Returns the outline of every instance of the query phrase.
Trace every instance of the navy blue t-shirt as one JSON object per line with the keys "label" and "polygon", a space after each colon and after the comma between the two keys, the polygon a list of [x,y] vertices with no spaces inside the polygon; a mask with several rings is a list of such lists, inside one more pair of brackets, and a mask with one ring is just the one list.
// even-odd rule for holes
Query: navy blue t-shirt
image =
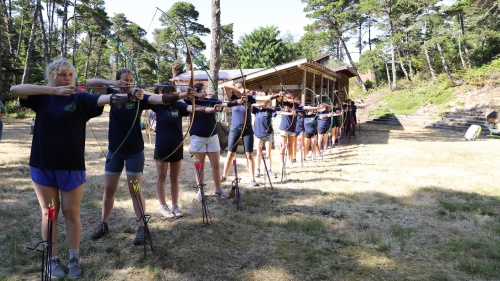
{"label": "navy blue t-shirt", "polygon": [[255,108],[252,109],[252,113],[255,114],[254,123],[254,134],[259,138],[263,138],[273,134],[272,120],[273,119],[271,118],[276,116],[276,111],[272,109],[268,108],[262,108],[262,109],[253,107]]}
{"label": "navy blue t-shirt", "polygon": [[329,114],[331,112],[325,111],[321,112],[318,112],[317,114],[318,118],[317,122],[317,126],[320,131],[324,131],[329,129],[330,127],[331,121],[331,117],[329,117],[322,119],[319,118],[320,116],[325,114]]}
{"label": "navy blue t-shirt", "polygon": [[[137,153],[144,150],[144,143],[141,128],[140,119],[143,110],[149,108],[148,101],[150,95],[144,95],[144,98],[138,102],[128,102],[121,105],[120,108],[116,105],[111,105],[109,117],[108,148],[111,152],[116,152],[116,150],[125,139],[123,145],[119,148],[121,152],[132,153]],[[107,88],[107,94],[118,93],[115,89]],[[128,131],[130,131],[130,133],[127,138]]]}
{"label": "navy blue t-shirt", "polygon": [[[295,132],[297,121],[297,120],[296,116],[292,115],[282,115],[280,124],[279,129],[283,131],[294,132]],[[284,109],[281,110],[284,111]]]}
{"label": "navy blue t-shirt", "polygon": [[27,100],[21,99],[21,105],[30,108],[36,112],[36,117],[31,149],[31,152],[29,165],[36,168],[58,170],[85,170],[85,163],[84,156],[86,136],[86,125],[87,121],[94,117],[101,115],[103,111],[103,107],[97,107],[97,101],[100,95],[94,95],[87,93],[78,93],[68,96],[44,95],[35,95],[29,96]]}
{"label": "navy blue t-shirt", "polygon": [[155,105],[150,105],[151,110],[153,110],[156,114],[156,119],[157,123],[156,130],[156,135],[155,148],[164,147],[173,148],[179,145],[183,138],[182,127],[182,116],[189,116],[189,112],[187,110],[188,104],[179,101],[174,103],[166,105],[165,104]]}
{"label": "navy blue t-shirt", "polygon": [[304,124],[305,132],[308,134],[317,134],[317,116],[316,114],[312,114],[310,115],[305,115],[304,118]]}
{"label": "navy blue t-shirt", "polygon": [[296,116],[297,121],[296,126],[295,132],[297,135],[305,131],[304,126],[304,118],[303,113],[298,113]]}
{"label": "navy blue t-shirt", "polygon": [[[231,125],[234,126],[238,127],[242,126],[245,122],[245,108],[244,104],[240,105],[231,107],[232,112]],[[249,109],[250,110],[246,110],[247,116],[246,128],[250,128],[252,127],[251,122],[251,110]],[[256,102],[255,97],[256,96],[248,95],[247,107],[250,108],[250,106]],[[237,99],[236,95],[232,95],[231,100],[233,100]]]}
{"label": "navy blue t-shirt", "polygon": [[[217,131],[214,129],[216,125],[216,118],[214,113],[202,114],[196,112],[192,126],[190,130],[190,136],[193,135],[207,138],[217,134]],[[223,102],[215,98],[211,98],[207,99],[196,99],[194,104],[207,107],[214,107],[215,104],[219,104]],[[186,98],[185,102],[191,105],[191,100],[187,99]]]}
{"label": "navy blue t-shirt", "polygon": [[346,116],[347,118],[352,117],[356,117],[356,109],[357,109],[355,105],[351,105],[346,108]]}

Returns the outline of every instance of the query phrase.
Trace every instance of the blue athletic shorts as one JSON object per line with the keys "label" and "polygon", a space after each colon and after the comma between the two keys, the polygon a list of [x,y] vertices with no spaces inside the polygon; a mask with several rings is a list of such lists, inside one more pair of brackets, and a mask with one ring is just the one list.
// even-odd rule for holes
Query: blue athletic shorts
{"label": "blue athletic shorts", "polygon": [[53,187],[63,191],[69,191],[76,188],[86,182],[86,174],[85,170],[59,170],[43,169],[32,167],[30,167],[31,178],[33,182],[37,184],[49,187]]}
{"label": "blue athletic shorts", "polygon": [[105,175],[120,175],[125,165],[126,168],[126,176],[139,176],[143,174],[145,160],[144,151],[139,152],[135,153],[124,153],[118,152],[110,159],[114,152],[108,151],[107,159],[109,160],[105,165]]}

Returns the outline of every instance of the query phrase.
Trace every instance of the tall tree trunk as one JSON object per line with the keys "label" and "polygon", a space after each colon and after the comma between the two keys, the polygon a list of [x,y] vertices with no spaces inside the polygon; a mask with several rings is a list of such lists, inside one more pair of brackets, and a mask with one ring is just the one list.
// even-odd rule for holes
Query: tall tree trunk
{"label": "tall tree trunk", "polygon": [[452,77],[451,72],[449,68],[442,50],[440,43],[436,43],[438,51],[440,57],[445,71],[453,85],[458,85],[458,81],[454,78]]}
{"label": "tall tree trunk", "polygon": [[73,44],[72,57],[72,61],[73,65],[76,65],[75,57],[77,48],[77,10],[76,12],[77,4],[77,0],[74,0],[74,10],[73,19],[74,23],[73,30]]}
{"label": "tall tree trunk", "polygon": [[361,57],[362,53],[362,25],[364,21],[362,17],[359,21],[358,39],[358,43],[359,57]]}
{"label": "tall tree trunk", "polygon": [[5,26],[7,27],[6,31],[6,35],[9,47],[9,53],[12,57],[14,54],[14,43],[13,41],[14,39],[12,35],[13,34],[12,29],[12,20],[10,14],[11,16],[10,2],[8,7],[4,0],[0,0],[0,5],[2,9],[2,11],[1,11],[3,15]]}
{"label": "tall tree trunk", "polygon": [[38,14],[41,4],[40,5],[41,0],[37,0],[37,3],[35,7],[35,11],[33,14],[33,21],[28,45],[26,53],[26,58],[25,62],[23,75],[22,80],[22,84],[28,83],[30,71],[30,66],[32,57],[32,53],[36,36],[36,30]]}
{"label": "tall tree trunk", "polygon": [[54,19],[55,5],[55,1],[53,1],[49,0],[48,2],[47,0],[47,11],[48,25],[49,33],[48,31],[49,43],[49,52],[52,57],[53,51],[53,42],[56,40],[53,40],[54,30]]}
{"label": "tall tree trunk", "polygon": [[[468,49],[467,44],[465,39],[463,39],[463,46],[467,57],[468,65],[469,68],[472,68],[471,61],[470,51]],[[461,35],[461,37],[464,37],[465,33],[464,23],[463,18],[463,14],[459,14],[459,20]]]}
{"label": "tall tree trunk", "polygon": [[408,73],[404,64],[404,56],[403,56],[399,46],[400,45],[396,45],[396,48],[398,52],[399,60],[400,65],[401,69],[405,75],[405,76],[408,81],[411,81],[411,79],[408,74]]}
{"label": "tall tree trunk", "polygon": [[211,42],[210,65],[210,75],[213,79],[209,83],[208,92],[216,94],[218,87],[219,71],[221,64],[221,57],[220,53],[221,45],[221,28],[220,17],[221,13],[220,6],[220,0],[212,0],[211,8],[212,12],[212,33]]}
{"label": "tall tree trunk", "polygon": [[426,43],[424,40],[424,51],[426,59],[431,75],[432,78],[435,83],[437,80],[437,78],[430,59],[429,52],[427,47],[425,47]]}
{"label": "tall tree trunk", "polygon": [[[410,78],[413,78],[415,73],[414,72],[412,66],[412,62],[411,53],[409,52],[405,52],[404,48],[402,51],[403,53],[403,58],[404,56],[407,60],[408,61],[409,73]],[[406,41],[409,45],[410,38],[409,34],[410,33],[406,32]]]}
{"label": "tall tree trunk", "polygon": [[94,73],[94,77],[100,77],[100,70],[99,66],[101,65],[102,51],[102,44],[101,42],[98,46],[97,55],[97,60],[95,65],[96,65]]}
{"label": "tall tree trunk", "polygon": [[467,66],[463,55],[461,43],[461,34],[459,34],[458,45],[459,51],[459,55],[462,65],[462,67],[464,70],[467,69]]}
{"label": "tall tree trunk", "polygon": [[393,74],[392,81],[392,89],[395,90],[397,89],[396,68],[395,54],[395,50],[394,45],[392,41],[392,35],[390,41],[391,56],[392,62],[391,61],[392,67],[392,76]]}
{"label": "tall tree trunk", "polygon": [[[3,80],[3,62],[2,58],[4,57],[4,44],[0,44],[0,101],[2,101],[3,97],[3,88],[4,90],[3,82],[4,78]],[[0,42],[3,42],[4,38],[4,29],[0,27]]]}
{"label": "tall tree trunk", "polygon": [[372,20],[370,16],[368,19],[368,43],[370,52],[372,50],[371,35],[371,22]]}
{"label": "tall tree trunk", "polygon": [[336,23],[336,19],[332,16],[329,18],[330,20],[331,25],[335,31],[340,42],[345,52],[352,67],[356,72],[356,77],[360,85],[366,94],[367,90],[359,74],[357,69],[344,40],[340,31]]}
{"label": "tall tree trunk", "polygon": [[86,80],[88,76],[88,72],[90,60],[90,55],[92,51],[92,48],[93,36],[92,32],[89,32],[88,37],[89,35],[89,45],[87,49],[86,62],[85,61],[84,75],[84,79]]}
{"label": "tall tree trunk", "polygon": [[20,49],[23,32],[24,22],[24,13],[21,13],[21,19],[19,35],[17,47],[16,54],[16,61],[18,61],[20,53]]}
{"label": "tall tree trunk", "polygon": [[62,41],[61,48],[61,54],[62,58],[67,56],[68,32],[68,15],[67,17],[68,11],[68,0],[64,0],[63,3],[63,16],[64,14],[62,21],[62,34],[61,43]]}
{"label": "tall tree trunk", "polygon": [[40,1],[36,4],[41,6],[38,8],[38,12],[40,27],[41,34],[44,50],[44,57],[47,64],[50,63],[51,58],[50,56],[48,44],[49,46],[49,44],[45,28],[45,23],[43,19],[42,9]]}
{"label": "tall tree trunk", "polygon": [[388,83],[390,87],[390,90],[393,91],[393,87],[392,86],[390,74],[389,67],[387,63],[387,60],[384,56],[383,60],[384,60],[387,76]]}

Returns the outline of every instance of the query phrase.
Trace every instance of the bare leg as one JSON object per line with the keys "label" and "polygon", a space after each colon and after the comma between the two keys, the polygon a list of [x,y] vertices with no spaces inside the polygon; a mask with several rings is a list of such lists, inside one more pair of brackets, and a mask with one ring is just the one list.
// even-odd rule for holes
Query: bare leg
{"label": "bare leg", "polygon": [[59,197],[59,189],[53,187],[49,187],[37,184],[32,182],[34,188],[40,205],[41,211],[41,231],[43,241],[48,240],[48,230],[47,232],[48,224],[48,208],[49,204],[53,201],[55,206],[54,215],[54,222],[56,222],[52,224],[52,240],[53,242],[51,255],[56,257],[57,239],[57,223],[60,206]]}
{"label": "bare leg", "polygon": [[157,195],[160,205],[164,205],[166,204],[166,200],[165,183],[169,164],[168,162],[164,162],[159,160],[156,160],[157,175],[156,188]]}
{"label": "bare leg", "polygon": [[76,188],[68,191],[61,191],[61,209],[65,220],[68,249],[79,249],[81,239],[82,227],[80,219],[80,205],[83,194],[84,185],[82,184]]}
{"label": "bare leg", "polygon": [[179,184],[179,179],[180,173],[182,166],[182,160],[181,160],[177,162],[170,163],[170,181],[171,185],[170,189],[171,195],[172,204],[177,206],[178,202]]}
{"label": "bare leg", "polygon": [[229,170],[232,164],[232,161],[236,153],[234,152],[230,152],[228,151],[225,163],[224,164],[224,170],[223,177],[226,178],[227,178]]}
{"label": "bare leg", "polygon": [[246,157],[248,161],[249,159],[250,168],[249,166],[250,170],[251,178],[255,180],[255,163],[253,153],[249,152],[251,153],[246,153]]}
{"label": "bare leg", "polygon": [[106,223],[108,223],[111,215],[114,204],[114,197],[117,189],[120,176],[121,175],[105,175],[105,188],[103,193],[102,212],[102,221]]}
{"label": "bare leg", "polygon": [[217,190],[221,189],[220,164],[220,152],[218,151],[216,152],[208,152],[208,157],[211,165],[212,171],[212,176],[214,183],[216,191]]}

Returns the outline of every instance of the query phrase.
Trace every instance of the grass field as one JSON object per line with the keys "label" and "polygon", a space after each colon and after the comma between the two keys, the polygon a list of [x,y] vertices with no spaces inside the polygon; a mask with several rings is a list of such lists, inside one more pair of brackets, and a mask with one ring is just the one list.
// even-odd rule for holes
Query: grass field
{"label": "grass field", "polygon": [[[323,161],[308,161],[302,169],[299,164],[288,168],[288,181],[282,185],[275,179],[273,192],[259,177],[260,187],[249,186],[245,159],[240,154],[238,160],[244,211],[236,211],[233,200],[207,197],[212,223],[209,227],[202,224],[201,205],[196,199],[193,161],[186,148],[180,184],[180,205],[185,218],[166,220],[159,215],[155,189],[156,168],[152,159],[153,146],[147,145],[143,188],[148,212],[151,216],[150,228],[159,255],[153,256],[141,246],[133,246],[136,224],[124,176],[121,182],[109,226],[111,234],[95,242],[88,239],[91,232],[100,219],[104,160],[101,148],[107,149],[107,116],[89,121],[100,145],[88,126],[86,156],[88,181],[85,188],[82,209],[83,234],[80,252],[85,273],[83,280],[443,280],[500,280],[500,215],[499,156],[500,139],[484,139],[468,142],[460,135],[421,129],[362,124],[356,138],[330,150]],[[25,249],[41,240],[39,206],[30,181],[28,161],[31,138],[29,134],[29,120],[8,119],[4,123],[4,135],[0,145],[0,249],[0,280],[40,280],[40,254]],[[68,258],[63,218],[59,218],[59,255],[65,265]],[[213,192],[210,167],[206,167],[207,190]],[[278,152],[273,150],[274,166],[278,167]],[[225,183],[224,188],[228,190],[231,183]],[[228,182],[235,177],[231,171]],[[169,189],[167,185],[167,199],[169,203]]]}

